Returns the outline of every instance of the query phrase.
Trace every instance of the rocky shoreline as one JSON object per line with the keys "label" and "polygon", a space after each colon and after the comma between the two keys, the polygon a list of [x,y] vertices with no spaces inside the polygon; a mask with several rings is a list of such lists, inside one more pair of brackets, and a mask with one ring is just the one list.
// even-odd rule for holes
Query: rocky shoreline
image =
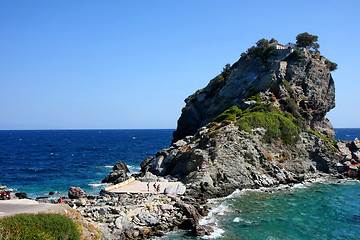
{"label": "rocky shoreline", "polygon": [[[184,196],[178,196],[152,193],[146,194],[117,194],[103,190],[96,196],[84,196],[80,198],[64,198],[62,203],[68,205],[75,210],[82,216],[84,220],[100,229],[102,233],[101,239],[145,239],[162,236],[171,231],[178,231],[179,229],[192,230],[193,236],[199,236],[210,235],[213,230],[209,227],[200,225],[199,220],[208,214],[210,208],[206,205],[207,199],[201,198],[195,198]],[[40,202],[48,202],[55,203],[55,200],[43,199],[36,199]]]}
{"label": "rocky shoreline", "polygon": [[[179,229],[190,230],[194,236],[199,236],[210,235],[213,231],[212,226],[200,225],[199,221],[208,215],[210,209],[207,198],[198,198],[187,196],[178,196],[152,193],[146,194],[117,194],[102,190],[99,195],[93,196],[82,196],[78,198],[64,198],[63,203],[75,210],[82,218],[81,222],[86,222],[86,225],[92,226],[101,231],[101,239],[149,239],[155,237],[160,237],[172,231],[179,231]],[[258,188],[255,188],[270,193],[292,188],[297,184],[311,184],[318,181],[325,182],[335,179],[351,179],[347,172],[344,173],[320,174],[315,178],[297,182]],[[46,198],[38,198],[37,201],[41,203],[49,203],[58,204],[53,200]],[[92,234],[92,239],[97,239],[96,234]]]}

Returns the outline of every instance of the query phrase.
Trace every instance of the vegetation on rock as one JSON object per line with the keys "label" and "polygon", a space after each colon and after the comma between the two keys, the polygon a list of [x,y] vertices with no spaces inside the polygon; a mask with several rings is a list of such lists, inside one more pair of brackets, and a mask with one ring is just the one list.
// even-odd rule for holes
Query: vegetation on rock
{"label": "vegetation on rock", "polygon": [[81,233],[81,227],[74,222],[69,218],[65,216],[57,214],[21,214],[13,216],[7,217],[0,220],[0,239],[42,239],[46,240],[59,239],[69,239],[73,240],[80,239]]}
{"label": "vegetation on rock", "polygon": [[325,62],[330,71],[333,71],[337,69],[338,65],[336,63],[332,62],[329,60],[325,60]]}
{"label": "vegetation on rock", "polygon": [[214,119],[213,122],[218,123],[219,123],[226,120],[235,121],[237,116],[241,115],[242,111],[241,109],[240,109],[236,106],[232,106],[232,107],[228,109]]}
{"label": "vegetation on rock", "polygon": [[295,50],[284,60],[289,61],[301,61],[303,57],[301,54],[302,53],[298,50]]}
{"label": "vegetation on rock", "polygon": [[333,138],[329,138],[325,137],[317,132],[311,129],[310,129],[305,130],[309,133],[315,134],[317,136],[321,138],[328,143],[331,148],[335,151],[338,152],[336,151],[340,151],[332,144],[338,142]]}
{"label": "vegetation on rock", "polygon": [[262,128],[266,129],[266,133],[264,137],[264,141],[270,143],[276,139],[281,139],[284,144],[294,144],[300,139],[299,135],[300,127],[296,118],[290,114],[286,112],[282,113],[270,104],[263,104],[250,110],[245,110],[241,115],[239,120],[234,125],[239,126],[239,130],[243,130],[251,133],[251,129],[258,128]]}
{"label": "vegetation on rock", "polygon": [[271,43],[277,42],[278,41],[273,38],[269,41],[269,40],[263,38],[257,41],[256,46],[253,46],[248,49],[246,53],[242,53],[241,55],[241,59],[243,60],[247,60],[251,58],[255,58],[257,57],[261,58],[263,62],[266,62],[269,57],[274,54],[273,52],[276,48],[272,46],[270,48],[269,45]]}
{"label": "vegetation on rock", "polygon": [[300,47],[304,47],[310,50],[312,47],[316,52],[320,46],[319,45],[317,42],[318,40],[318,36],[309,34],[310,33],[305,32],[304,33],[298,34],[296,37],[296,45]]}

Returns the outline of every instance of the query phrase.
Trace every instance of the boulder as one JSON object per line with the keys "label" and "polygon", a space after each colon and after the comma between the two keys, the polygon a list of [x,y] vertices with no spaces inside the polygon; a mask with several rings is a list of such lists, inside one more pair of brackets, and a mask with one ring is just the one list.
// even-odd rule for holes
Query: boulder
{"label": "boulder", "polygon": [[336,143],[337,146],[342,156],[343,156],[347,159],[351,159],[352,158],[352,154],[350,150],[347,146],[347,143],[345,142],[340,141]]}
{"label": "boulder", "polygon": [[185,193],[186,189],[186,187],[185,186],[181,184],[176,184],[178,185],[171,185],[165,188],[164,191],[165,194],[174,195],[183,195]]}
{"label": "boulder", "polygon": [[353,152],[353,155],[354,159],[359,161],[360,159],[360,150],[359,150],[355,152]]}
{"label": "boulder", "polygon": [[146,171],[144,175],[141,179],[142,182],[156,182],[158,178],[158,177],[150,172]]}
{"label": "boulder", "polygon": [[140,223],[142,223],[146,225],[155,225],[157,224],[159,220],[159,216],[155,213],[142,212],[138,214],[137,217],[139,219]]}
{"label": "boulder", "polygon": [[193,230],[193,234],[198,237],[201,237],[206,235],[210,235],[214,230],[209,226],[200,225],[196,225],[194,229]]}
{"label": "boulder", "polygon": [[177,201],[175,204],[175,206],[176,206],[182,209],[182,210],[187,217],[187,218],[191,218],[197,221],[199,221],[201,217],[201,216],[198,211],[193,205],[187,204],[181,201]]}
{"label": "boulder", "polygon": [[116,184],[127,180],[128,178],[129,180],[128,173],[130,173],[130,172],[127,166],[123,161],[120,161],[116,163],[116,164],[113,168],[113,170],[106,178],[102,180],[102,183],[112,183]]}
{"label": "boulder", "polygon": [[101,196],[109,196],[115,198],[117,197],[117,194],[109,191],[107,191],[103,189],[99,192],[100,197]]}
{"label": "boulder", "polygon": [[164,211],[173,211],[173,205],[168,204],[164,204],[160,206],[161,210]]}
{"label": "boulder", "polygon": [[15,196],[20,199],[27,199],[28,198],[27,193],[23,192],[19,192],[21,193],[15,193]]}
{"label": "boulder", "polygon": [[153,157],[149,157],[147,158],[141,162],[140,167],[141,165],[141,172],[145,173],[149,171],[151,169],[153,162],[154,164],[155,158]]}
{"label": "boulder", "polygon": [[360,150],[360,140],[357,138],[356,137],[352,143],[352,147],[355,149],[353,150]]}
{"label": "boulder", "polygon": [[68,197],[71,199],[77,199],[87,197],[87,193],[79,187],[70,187],[68,191]]}
{"label": "boulder", "polygon": [[180,224],[179,228],[182,229],[186,230],[195,229],[198,224],[198,221],[194,220],[196,219],[191,218],[187,218]]}

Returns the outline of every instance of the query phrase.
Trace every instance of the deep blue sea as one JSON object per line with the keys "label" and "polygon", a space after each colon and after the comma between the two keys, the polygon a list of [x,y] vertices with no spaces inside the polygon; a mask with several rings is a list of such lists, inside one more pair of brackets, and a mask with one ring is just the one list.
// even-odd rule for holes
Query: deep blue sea
{"label": "deep blue sea", "polygon": [[0,184],[12,189],[16,192],[25,192],[31,197],[47,196],[50,191],[57,191],[57,196],[66,195],[70,186],[78,186],[90,194],[97,194],[105,186],[101,182],[111,171],[113,166],[119,161],[125,161],[132,172],[140,171],[140,162],[150,156],[154,156],[156,152],[170,145],[173,130],[38,130],[40,131],[28,130],[24,131],[0,131],[0,161],[1,171]]}
{"label": "deep blue sea", "polygon": [[[50,191],[57,191],[56,197],[62,195],[67,195],[67,191],[70,186],[79,186],[90,194],[96,194],[105,186],[99,183],[109,174],[113,165],[120,160],[126,162],[133,173],[140,170],[139,164],[147,157],[153,156],[160,150],[169,146],[172,139],[172,130],[44,130],[42,131],[0,131],[0,184],[5,185],[17,192],[26,192],[29,197],[47,196]],[[356,181],[335,181],[297,185],[293,188],[270,193],[262,190],[251,191],[247,190],[237,191],[225,198],[211,200],[212,209],[209,216],[201,221],[214,226],[215,232],[210,238],[231,240],[240,239],[341,239],[360,239],[360,183]],[[360,129],[335,129],[336,134],[335,138],[339,140],[352,140],[356,137],[360,139]],[[186,232],[177,232],[166,235],[163,239],[195,239]]]}

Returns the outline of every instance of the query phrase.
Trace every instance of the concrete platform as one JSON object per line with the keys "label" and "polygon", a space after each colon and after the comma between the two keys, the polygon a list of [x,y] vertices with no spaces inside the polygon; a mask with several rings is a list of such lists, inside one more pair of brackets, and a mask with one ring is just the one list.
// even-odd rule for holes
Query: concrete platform
{"label": "concrete platform", "polygon": [[[109,191],[116,193],[153,193],[151,194],[157,193],[153,186],[154,182],[150,182],[150,189],[148,192],[147,183],[148,182],[141,182],[137,180],[134,181],[124,186],[111,190]],[[177,185],[184,185],[180,182],[157,182],[157,184],[160,184],[160,192],[158,193],[164,193],[164,189],[168,187],[168,186]]]}
{"label": "concrete platform", "polygon": [[17,214],[22,213],[37,213],[42,211],[47,210],[53,206],[53,204],[44,203],[40,203],[34,200],[26,199],[15,199],[11,200],[0,200],[0,217]]}

